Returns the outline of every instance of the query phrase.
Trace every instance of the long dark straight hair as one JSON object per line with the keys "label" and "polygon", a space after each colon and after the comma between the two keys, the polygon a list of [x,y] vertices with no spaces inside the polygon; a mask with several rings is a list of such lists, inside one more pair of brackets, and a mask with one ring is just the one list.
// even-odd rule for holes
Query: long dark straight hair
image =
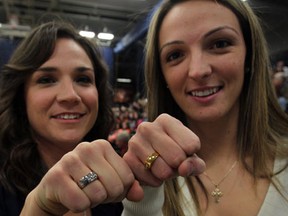
{"label": "long dark straight hair", "polygon": [[[287,134],[288,122],[288,118],[279,105],[270,78],[270,64],[266,41],[262,30],[260,21],[248,4],[239,0],[211,0],[230,9],[238,19],[244,38],[247,52],[245,62],[246,69],[243,88],[240,97],[240,102],[238,126],[237,143],[238,153],[242,163],[248,171],[255,177],[266,178],[273,183],[271,176],[278,174],[276,173],[272,174],[268,165],[268,161],[274,160],[276,155],[280,158],[288,158]],[[167,113],[177,118],[186,124],[186,119],[185,115],[173,98],[167,86],[161,70],[159,51],[159,31],[165,17],[174,6],[190,0],[164,0],[161,6],[155,12],[149,27],[146,46],[145,72],[148,102],[147,107],[149,121],[153,121],[156,117],[162,113]],[[165,203],[163,209],[164,215],[184,215],[181,205],[181,193],[179,193],[179,186],[176,179],[165,182]],[[186,182],[198,210],[198,214],[200,214],[200,207],[196,192],[190,178],[186,178]],[[249,155],[252,159],[252,165],[248,165],[245,160]],[[199,178],[195,177],[204,191],[205,189]],[[287,163],[282,169],[287,168]]]}

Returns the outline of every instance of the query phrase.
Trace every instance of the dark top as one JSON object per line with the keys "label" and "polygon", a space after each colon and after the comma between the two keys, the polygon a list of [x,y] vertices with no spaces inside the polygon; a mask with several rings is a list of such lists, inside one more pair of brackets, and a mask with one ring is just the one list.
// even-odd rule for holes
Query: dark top
{"label": "dark top", "polygon": [[[25,201],[25,196],[22,195],[18,193],[19,194],[13,194],[4,189],[1,185],[0,188],[0,216],[19,216]],[[107,203],[109,204],[105,204],[99,205],[92,209],[92,216],[120,216],[122,212],[123,208],[123,207],[122,203]]]}

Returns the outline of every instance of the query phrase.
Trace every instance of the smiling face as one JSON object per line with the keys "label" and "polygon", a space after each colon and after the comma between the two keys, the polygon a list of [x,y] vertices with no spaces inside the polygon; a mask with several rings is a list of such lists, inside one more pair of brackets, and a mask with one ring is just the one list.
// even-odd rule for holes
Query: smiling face
{"label": "smiling face", "polygon": [[25,84],[25,99],[28,118],[39,146],[44,146],[48,144],[51,146],[59,146],[68,150],[74,148],[83,138],[87,134],[94,124],[97,118],[98,110],[98,92],[96,87],[94,69],[91,61],[81,46],[71,39],[58,39],[56,43],[55,49],[51,57],[32,74]]}
{"label": "smiling face", "polygon": [[236,17],[229,9],[213,1],[197,1],[186,1],[177,5],[169,11],[162,23],[159,34],[159,48],[161,65],[162,71],[168,87],[174,99],[188,117],[191,122],[214,121],[229,115],[238,115],[239,98],[242,88],[244,77],[244,70],[246,50],[244,40],[240,26]]}

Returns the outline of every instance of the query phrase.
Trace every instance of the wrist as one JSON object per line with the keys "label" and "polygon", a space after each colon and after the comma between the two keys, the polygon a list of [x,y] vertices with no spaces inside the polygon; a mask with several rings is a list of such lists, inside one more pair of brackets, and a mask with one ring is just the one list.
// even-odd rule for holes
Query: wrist
{"label": "wrist", "polygon": [[42,209],[39,205],[39,202],[35,197],[34,193],[36,192],[33,189],[27,196],[25,200],[25,201],[24,205],[20,214],[20,216],[28,216],[32,215],[43,216],[51,216],[54,215],[44,210],[42,206]]}

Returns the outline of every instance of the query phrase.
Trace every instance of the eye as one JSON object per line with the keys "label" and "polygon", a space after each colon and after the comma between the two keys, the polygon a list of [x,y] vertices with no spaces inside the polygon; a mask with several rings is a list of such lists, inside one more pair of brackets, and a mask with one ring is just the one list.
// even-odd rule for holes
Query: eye
{"label": "eye", "polygon": [[57,82],[56,81],[53,77],[47,76],[42,76],[44,77],[40,77],[37,81],[37,83],[42,84],[49,84]]}
{"label": "eye", "polygon": [[231,45],[231,43],[227,40],[220,40],[216,41],[212,46],[211,49],[220,49],[225,48]]}
{"label": "eye", "polygon": [[76,78],[76,82],[78,83],[85,84],[89,84],[94,83],[92,79],[88,76],[80,76]]}
{"label": "eye", "polygon": [[166,59],[167,62],[170,62],[181,59],[184,55],[182,52],[178,51],[173,51],[175,52],[171,52],[170,55],[169,53]]}

